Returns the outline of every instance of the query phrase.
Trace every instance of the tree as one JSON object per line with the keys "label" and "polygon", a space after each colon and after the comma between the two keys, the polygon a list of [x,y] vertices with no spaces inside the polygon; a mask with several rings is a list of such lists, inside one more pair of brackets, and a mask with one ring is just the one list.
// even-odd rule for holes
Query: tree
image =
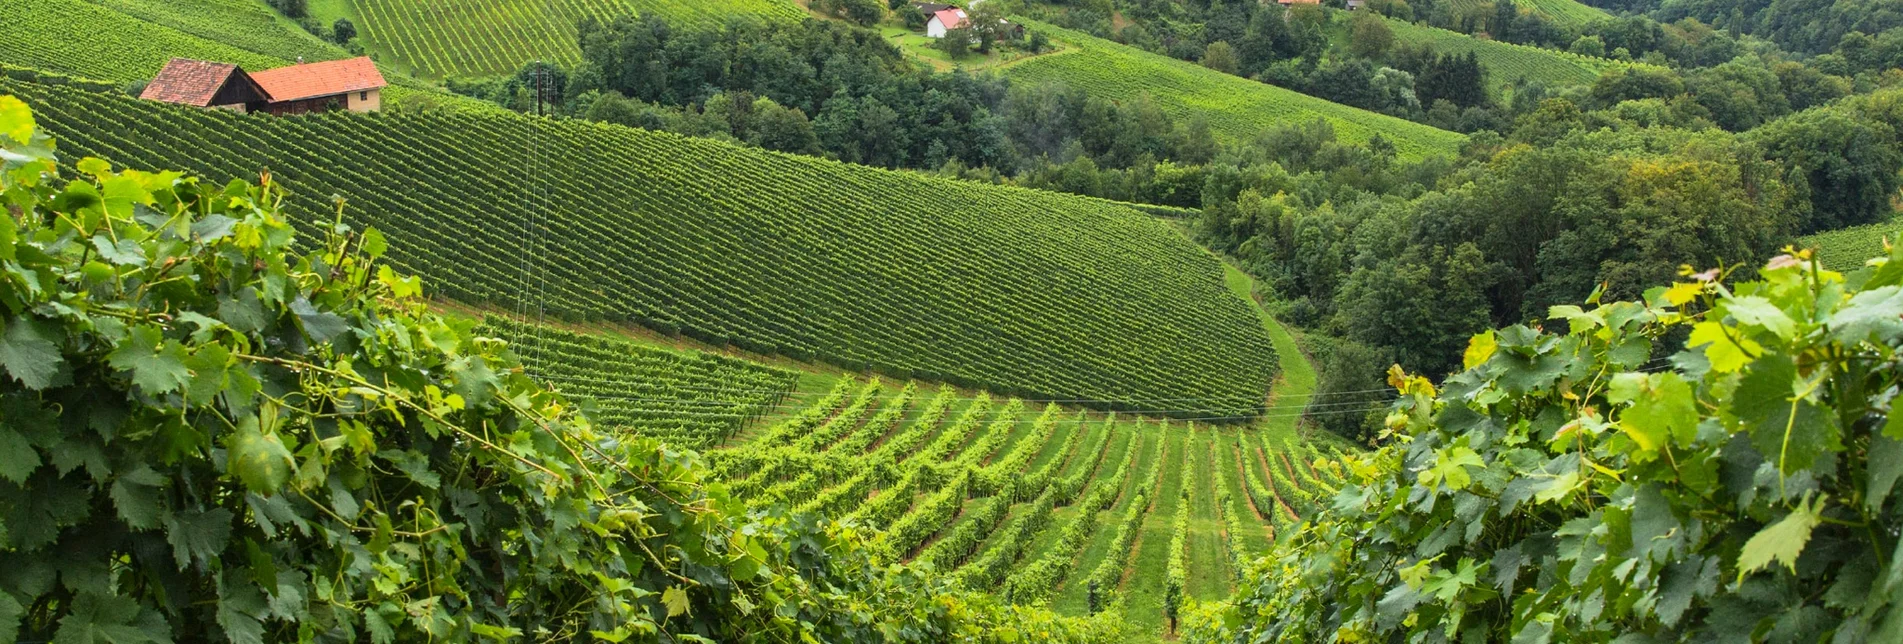
{"label": "tree", "polygon": [[333,39],[337,44],[346,44],[357,37],[358,33],[353,23],[348,18],[339,18],[333,24],[331,31]]}
{"label": "tree", "polygon": [[299,20],[308,17],[307,0],[268,0],[268,4],[285,16],[294,20]]}
{"label": "tree", "polygon": [[767,149],[798,154],[817,155],[821,153],[818,140],[811,123],[801,110],[781,106],[765,96],[754,100],[751,110],[752,114],[751,130],[746,139],[750,144]]}
{"label": "tree", "polygon": [[1206,47],[1201,63],[1205,67],[1231,75],[1237,74],[1239,62],[1235,50],[1228,42],[1219,41],[1210,44]]}
{"label": "tree", "polygon": [[996,44],[1010,40],[1010,25],[1005,19],[1001,2],[983,2],[970,10],[967,21],[972,36],[976,36],[978,50],[982,53],[989,53]]}
{"label": "tree", "polygon": [[1351,41],[1351,51],[1358,57],[1377,60],[1384,56],[1394,44],[1395,37],[1392,31],[1381,16],[1371,11],[1365,11],[1352,14],[1350,31]]}
{"label": "tree", "polygon": [[1416,93],[1423,104],[1431,105],[1440,100],[1446,100],[1461,108],[1484,105],[1489,102],[1484,83],[1485,72],[1474,53],[1463,54],[1437,55],[1417,79]]}
{"label": "tree", "polygon": [[934,47],[945,53],[954,60],[966,55],[970,50],[973,38],[971,30],[965,26],[946,30],[943,36],[933,43]]}
{"label": "tree", "polygon": [[1580,36],[1570,45],[1569,52],[1587,56],[1602,57],[1607,55],[1605,42],[1597,35],[1590,34]]}

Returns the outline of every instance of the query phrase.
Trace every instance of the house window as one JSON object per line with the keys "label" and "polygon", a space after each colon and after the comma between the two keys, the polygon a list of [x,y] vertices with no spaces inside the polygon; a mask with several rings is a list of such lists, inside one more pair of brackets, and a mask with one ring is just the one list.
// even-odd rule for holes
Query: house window
{"label": "house window", "polygon": [[367,101],[367,91],[363,91],[359,93],[359,101]]}

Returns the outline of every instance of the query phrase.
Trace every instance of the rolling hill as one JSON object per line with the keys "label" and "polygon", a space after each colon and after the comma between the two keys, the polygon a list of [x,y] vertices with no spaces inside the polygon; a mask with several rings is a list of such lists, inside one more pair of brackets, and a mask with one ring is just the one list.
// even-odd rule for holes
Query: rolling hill
{"label": "rolling hill", "polygon": [[282,119],[182,108],[71,88],[6,81],[0,88],[33,104],[67,151],[137,167],[178,167],[218,179],[254,176],[262,168],[291,188],[306,227],[333,219],[332,195],[348,200],[350,221],[377,225],[399,241],[398,264],[429,277],[436,292],[462,301],[515,307],[528,298],[551,317],[625,321],[707,342],[892,374],[1215,421],[1237,420],[1260,413],[1276,355],[1248,303],[1224,290],[1221,265],[1164,224],[1135,211],[1055,194],[890,172],[615,126],[503,114],[349,115]]}
{"label": "rolling hill", "polygon": [[368,49],[384,54],[381,60],[427,78],[489,76],[511,73],[530,61],[545,60],[571,66],[581,60],[574,27],[577,21],[590,18],[605,22],[636,13],[656,13],[681,26],[701,25],[748,17],[771,20],[800,20],[808,14],[791,0],[327,0],[314,4],[314,13],[328,20],[348,16],[357,26]]}
{"label": "rolling hill", "polygon": [[1072,51],[1032,58],[1007,66],[1002,73],[1013,79],[1066,84],[1099,95],[1116,98],[1148,94],[1160,108],[1179,120],[1205,119],[1221,139],[1242,142],[1267,129],[1324,119],[1332,123],[1340,139],[1361,144],[1378,134],[1394,144],[1404,159],[1416,159],[1439,154],[1453,155],[1465,136],[1409,121],[1337,104],[1290,90],[1242,78],[1057,27],[1033,23],[1034,28],[1045,30],[1056,39],[1075,45]]}

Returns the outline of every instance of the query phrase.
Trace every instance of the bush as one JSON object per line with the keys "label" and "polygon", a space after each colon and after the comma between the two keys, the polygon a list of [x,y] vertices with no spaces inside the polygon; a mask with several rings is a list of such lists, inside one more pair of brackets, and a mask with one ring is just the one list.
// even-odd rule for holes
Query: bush
{"label": "bush", "polygon": [[[1645,293],[1644,300],[1551,308],[1558,335],[1520,326],[1475,335],[1462,357],[1465,370],[1439,386],[1395,368],[1389,380],[1403,395],[1387,419],[1389,445],[1365,457],[1343,456],[1340,470],[1351,476],[1332,503],[1338,514],[1279,544],[1246,576],[1235,601],[1189,610],[1187,640],[1260,641],[1663,641],[1903,642],[1903,501],[1892,493],[1903,472],[1903,416],[1891,413],[1903,374],[1895,349],[1903,340],[1903,253],[1901,249],[1850,276],[1824,270],[1806,253],[1775,257],[1747,283],[1714,270]],[[1687,335],[1686,348],[1661,361],[1653,351]]]}

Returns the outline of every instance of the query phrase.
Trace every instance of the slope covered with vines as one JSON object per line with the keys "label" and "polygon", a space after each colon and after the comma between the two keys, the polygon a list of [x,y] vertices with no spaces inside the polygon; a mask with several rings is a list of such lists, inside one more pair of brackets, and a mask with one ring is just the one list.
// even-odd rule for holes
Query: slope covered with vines
{"label": "slope covered with vines", "polygon": [[291,189],[292,210],[309,231],[333,219],[333,195],[350,202],[350,220],[378,225],[397,243],[391,258],[455,300],[512,305],[531,300],[551,317],[632,322],[716,344],[1017,394],[1082,401],[1103,409],[1166,410],[1176,416],[1220,422],[1257,415],[1276,365],[1273,350],[1248,303],[1224,290],[1220,264],[1162,223],[1130,210],[1060,195],[883,171],[614,126],[511,115],[457,114],[270,118],[171,106],[69,88],[5,81],[0,88],[21,94],[73,152],[137,166],[177,166],[222,180],[255,176],[263,168]]}

